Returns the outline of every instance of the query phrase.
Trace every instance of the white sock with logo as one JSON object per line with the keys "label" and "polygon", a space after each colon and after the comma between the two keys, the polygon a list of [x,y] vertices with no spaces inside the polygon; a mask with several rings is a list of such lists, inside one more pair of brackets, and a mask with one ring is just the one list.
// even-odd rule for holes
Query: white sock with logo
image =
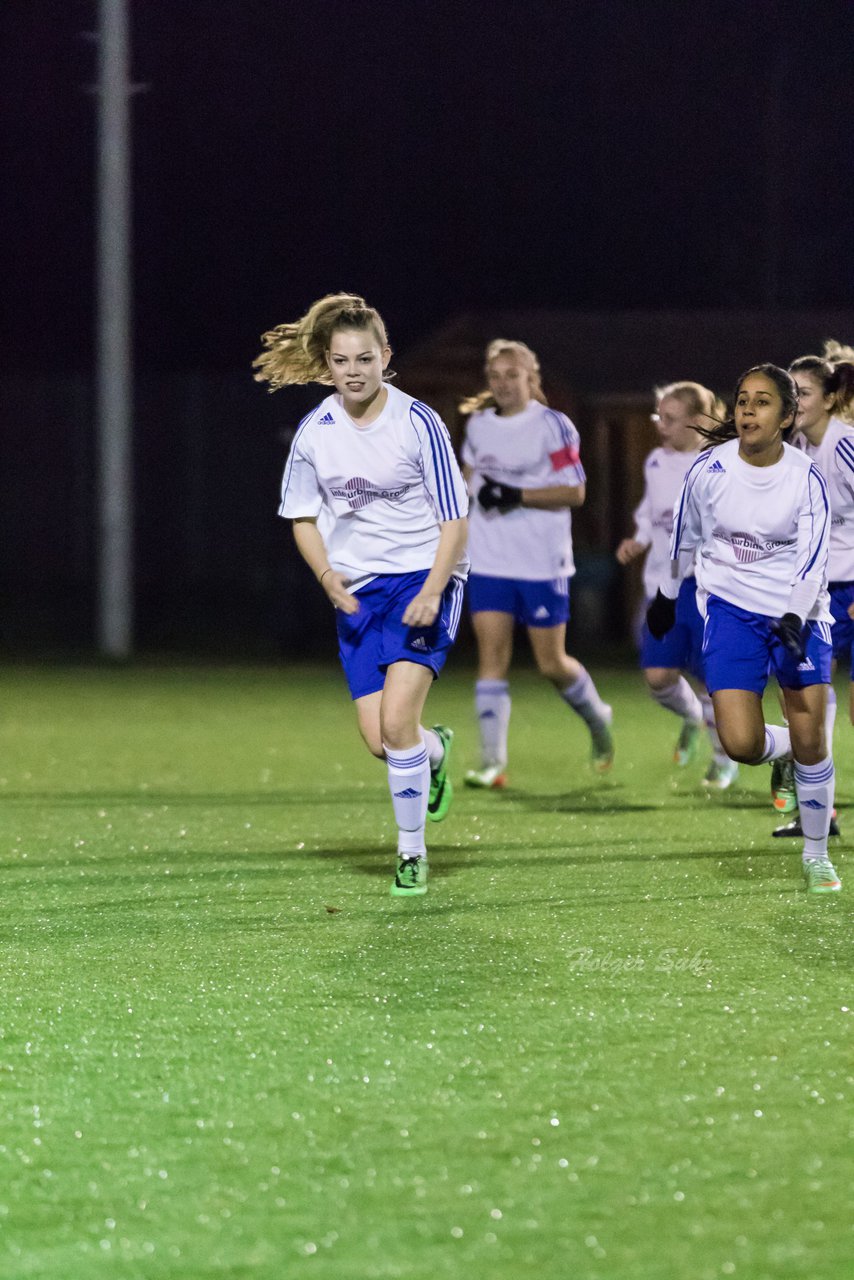
{"label": "white sock with logo", "polygon": [[402,749],[392,749],[384,744],[393,809],[398,829],[398,854],[409,857],[426,856],[425,829],[430,782],[430,767],[428,753],[423,743],[413,747]]}
{"label": "white sock with logo", "polygon": [[837,700],[834,688],[828,685],[827,698],[827,703],[825,717],[825,729],[827,750],[832,756],[832,749],[834,729],[837,710]]}
{"label": "white sock with logo", "polygon": [[442,741],[434,730],[421,726],[420,730],[423,742],[428,754],[430,769],[436,769],[441,763],[443,759],[445,750]]}
{"label": "white sock with logo", "polygon": [[671,685],[664,689],[650,689],[651,696],[660,705],[686,720],[699,724],[703,718],[703,710],[700,700],[684,676],[680,675],[675,684]]}
{"label": "white sock with logo", "polygon": [[603,702],[588,671],[581,666],[581,673],[574,683],[565,687],[561,692],[561,697],[585,722],[592,729],[597,729],[604,725],[610,725],[612,718],[612,708]]}
{"label": "white sock with logo", "polygon": [[707,694],[702,694],[700,698],[704,722],[712,747],[714,761],[720,764],[727,763],[729,758],[723,748],[717,729],[714,714],[714,709],[711,697]]}
{"label": "white sock with logo", "polygon": [[511,704],[508,681],[504,680],[477,680],[475,687],[475,705],[481,741],[481,758],[483,767],[504,766],[507,761],[507,746]]}
{"label": "white sock with logo", "polygon": [[765,724],[765,741],[764,752],[756,763],[766,763],[787,756],[791,754],[791,746],[789,730],[787,727]]}
{"label": "white sock with logo", "polygon": [[827,842],[833,805],[835,774],[832,756],[814,765],[804,765],[794,761],[795,786],[804,841],[803,856],[805,860],[827,857]]}

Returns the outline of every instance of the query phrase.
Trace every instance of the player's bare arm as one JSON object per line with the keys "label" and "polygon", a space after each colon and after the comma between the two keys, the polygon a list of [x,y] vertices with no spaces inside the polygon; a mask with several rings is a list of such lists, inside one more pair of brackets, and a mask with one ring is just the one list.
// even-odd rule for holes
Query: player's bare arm
{"label": "player's bare arm", "polygon": [[344,576],[329,565],[326,549],[314,518],[302,517],[293,520],[293,531],[296,544],[301,556],[315,575],[334,606],[347,614],[357,613],[360,607],[354,596],[347,590],[348,581]]}
{"label": "player's bare arm", "polygon": [[540,488],[524,488],[521,492],[521,505],[533,509],[548,510],[571,509],[577,508],[583,505],[586,495],[586,485],[583,483],[578,485],[565,485]]}

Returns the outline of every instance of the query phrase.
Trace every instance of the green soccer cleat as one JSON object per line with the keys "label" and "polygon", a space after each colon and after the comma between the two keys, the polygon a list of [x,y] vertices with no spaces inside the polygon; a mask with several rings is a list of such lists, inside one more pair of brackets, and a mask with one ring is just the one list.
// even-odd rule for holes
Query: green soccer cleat
{"label": "green soccer cleat", "polygon": [[771,766],[771,791],[774,807],[781,813],[791,813],[797,808],[797,801],[794,777],[794,762],[792,757],[773,760]]}
{"label": "green soccer cleat", "polygon": [[701,723],[685,719],[673,754],[673,763],[682,768],[686,767],[694,758],[697,752],[702,727]]}
{"label": "green soccer cleat", "polygon": [[395,878],[390,890],[391,896],[414,896],[427,894],[428,865],[426,857],[400,857]]}
{"label": "green soccer cleat", "polygon": [[832,864],[828,858],[823,858],[808,858],[803,860],[803,870],[807,885],[807,891],[811,894],[825,894],[841,891],[841,882]]}
{"label": "green soccer cleat", "polygon": [[454,735],[452,729],[439,725],[433,725],[433,731],[441,740],[444,750],[441,762],[435,769],[431,766],[431,777],[427,810],[427,818],[434,822],[442,821],[447,815],[453,796],[453,787],[448,774],[448,768]]}
{"label": "green soccer cleat", "polygon": [[702,782],[704,787],[721,791],[728,789],[737,778],[739,772],[737,762],[730,760],[719,761],[712,758]]}
{"label": "green soccer cleat", "polygon": [[608,772],[611,768],[614,760],[615,748],[611,729],[612,717],[611,707],[607,707],[608,718],[591,730],[591,766],[596,773],[603,774]]}
{"label": "green soccer cleat", "polygon": [[479,770],[468,770],[464,777],[464,783],[467,787],[483,789],[504,789],[507,785],[508,779],[504,771],[505,765],[494,764]]}

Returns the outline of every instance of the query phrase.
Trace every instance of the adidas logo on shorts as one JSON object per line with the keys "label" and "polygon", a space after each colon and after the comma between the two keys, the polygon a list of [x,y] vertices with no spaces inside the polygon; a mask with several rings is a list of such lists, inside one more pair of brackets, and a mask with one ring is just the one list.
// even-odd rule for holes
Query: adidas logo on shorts
{"label": "adidas logo on shorts", "polygon": [[329,425],[334,424],[335,420],[331,412],[327,412],[324,416],[319,419],[319,425]]}
{"label": "adidas logo on shorts", "polygon": [[546,606],[542,605],[537,608],[534,614],[534,619],[546,619],[550,616],[549,611]]}
{"label": "adidas logo on shorts", "polygon": [[413,640],[411,644],[411,648],[421,650],[427,650],[428,646],[427,642],[423,636],[420,636]]}

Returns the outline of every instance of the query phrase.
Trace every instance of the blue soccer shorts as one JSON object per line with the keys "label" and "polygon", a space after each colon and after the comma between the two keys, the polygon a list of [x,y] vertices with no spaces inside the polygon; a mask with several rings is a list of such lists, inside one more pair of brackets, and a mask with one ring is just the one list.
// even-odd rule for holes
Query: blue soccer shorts
{"label": "blue soccer shorts", "polygon": [[469,578],[469,606],[472,613],[492,611],[510,614],[518,621],[529,627],[545,628],[565,624],[570,617],[569,592],[569,580],[565,577],[549,580],[533,581],[484,575],[472,573]]}
{"label": "blue soccer shorts", "polygon": [[850,658],[851,679],[854,680],[854,620],[848,615],[848,609],[854,602],[854,583],[838,582],[830,582],[828,586],[830,597],[830,611],[834,619],[831,630],[831,639],[833,651],[833,657],[839,660]]}
{"label": "blue soccer shorts", "polygon": [[832,654],[829,623],[809,622],[805,629],[805,659],[799,665],[771,629],[773,618],[750,612],[712,595],[707,600],[703,652],[705,679],[710,694],[725,689],[749,690],[761,696],[772,673],[782,688],[796,689],[830,682]]}
{"label": "blue soccer shorts", "polygon": [[398,661],[408,661],[431,668],[435,678],[439,674],[456,637],[461,615],[464,587],[462,579],[452,577],[443,594],[439,613],[432,626],[415,628],[404,625],[402,617],[409,603],[419,592],[428,575],[427,569],[413,573],[379,576],[353,594],[360,608],[354,615],[335,610],[340,658],[353,700],[383,689],[387,667]]}
{"label": "blue soccer shorts", "polygon": [[700,680],[704,679],[702,652],[704,623],[696,602],[696,579],[692,576],[682,582],[676,604],[676,620],[674,626],[662,639],[658,640],[651,636],[645,623],[642,630],[640,658],[641,669],[664,668],[688,671]]}

